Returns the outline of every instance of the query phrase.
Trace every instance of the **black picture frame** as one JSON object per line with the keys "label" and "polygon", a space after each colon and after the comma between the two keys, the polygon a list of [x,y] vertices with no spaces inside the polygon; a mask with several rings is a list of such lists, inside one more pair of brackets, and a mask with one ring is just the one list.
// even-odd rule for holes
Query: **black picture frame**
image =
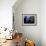
{"label": "black picture frame", "polygon": [[22,14],[22,25],[25,26],[36,26],[37,24],[37,14]]}

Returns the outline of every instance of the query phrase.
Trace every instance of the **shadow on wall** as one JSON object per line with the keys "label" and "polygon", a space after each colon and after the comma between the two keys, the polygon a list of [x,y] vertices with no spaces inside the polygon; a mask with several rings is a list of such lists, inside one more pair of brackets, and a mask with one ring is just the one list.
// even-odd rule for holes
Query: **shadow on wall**
{"label": "shadow on wall", "polygon": [[15,46],[17,45],[13,42],[12,41],[11,45],[8,46]]}

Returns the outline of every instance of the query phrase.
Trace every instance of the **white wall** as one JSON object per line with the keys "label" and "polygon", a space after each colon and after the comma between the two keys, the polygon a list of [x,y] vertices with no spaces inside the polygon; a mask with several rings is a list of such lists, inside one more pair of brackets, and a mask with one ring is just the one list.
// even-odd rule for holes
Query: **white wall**
{"label": "white wall", "polygon": [[12,28],[12,7],[16,1],[17,0],[0,0],[0,27],[6,27],[10,29]]}
{"label": "white wall", "polygon": [[[13,10],[14,10],[14,15],[15,23],[14,21],[15,25],[15,30],[18,30],[18,32],[22,32],[24,34],[24,38],[27,38],[35,41],[36,46],[41,46],[41,35],[40,31],[41,33],[40,28],[40,13],[41,9],[40,11],[41,7],[41,3],[40,5],[41,1],[39,0],[23,0],[22,4],[21,2],[20,4],[15,11],[16,6]],[[22,26],[22,14],[37,14],[37,25],[35,26]],[[14,4],[14,6],[15,6],[15,5]]]}
{"label": "white wall", "polygon": [[46,0],[42,0],[41,3],[41,37],[42,39],[41,38],[42,42],[42,46],[46,46]]}

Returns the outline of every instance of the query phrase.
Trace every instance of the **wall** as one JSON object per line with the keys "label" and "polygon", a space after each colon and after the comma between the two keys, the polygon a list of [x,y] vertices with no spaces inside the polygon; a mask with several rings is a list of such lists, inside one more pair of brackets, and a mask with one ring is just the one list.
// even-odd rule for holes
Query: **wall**
{"label": "wall", "polygon": [[[33,40],[35,42],[36,46],[41,46],[41,35],[40,31],[41,33],[40,28],[40,16],[41,14],[40,13],[41,9],[40,11],[41,7],[41,3],[40,5],[41,1],[39,0],[23,0],[23,3],[22,1],[18,7],[14,7],[13,9],[14,17],[15,22],[14,20],[15,28],[15,30],[19,31],[17,32],[22,32],[23,34],[24,39],[27,39],[25,38]],[[22,14],[37,14],[37,26],[22,26]],[[16,6],[15,4],[14,6]],[[17,8],[17,9],[16,10],[16,8]]]}
{"label": "wall", "polygon": [[41,3],[41,36],[42,46],[46,46],[46,0],[42,0]]}
{"label": "wall", "polygon": [[0,27],[6,27],[10,29],[12,29],[12,8],[13,4],[17,1],[15,0],[0,0]]}

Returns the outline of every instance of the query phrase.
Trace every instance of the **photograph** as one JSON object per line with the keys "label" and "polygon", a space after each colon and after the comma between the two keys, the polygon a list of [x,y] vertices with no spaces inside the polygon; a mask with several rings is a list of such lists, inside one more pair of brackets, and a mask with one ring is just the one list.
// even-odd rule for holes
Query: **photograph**
{"label": "photograph", "polygon": [[36,25],[37,21],[37,16],[36,15],[38,14],[23,14],[22,17],[23,21],[22,19],[22,24],[25,25]]}

